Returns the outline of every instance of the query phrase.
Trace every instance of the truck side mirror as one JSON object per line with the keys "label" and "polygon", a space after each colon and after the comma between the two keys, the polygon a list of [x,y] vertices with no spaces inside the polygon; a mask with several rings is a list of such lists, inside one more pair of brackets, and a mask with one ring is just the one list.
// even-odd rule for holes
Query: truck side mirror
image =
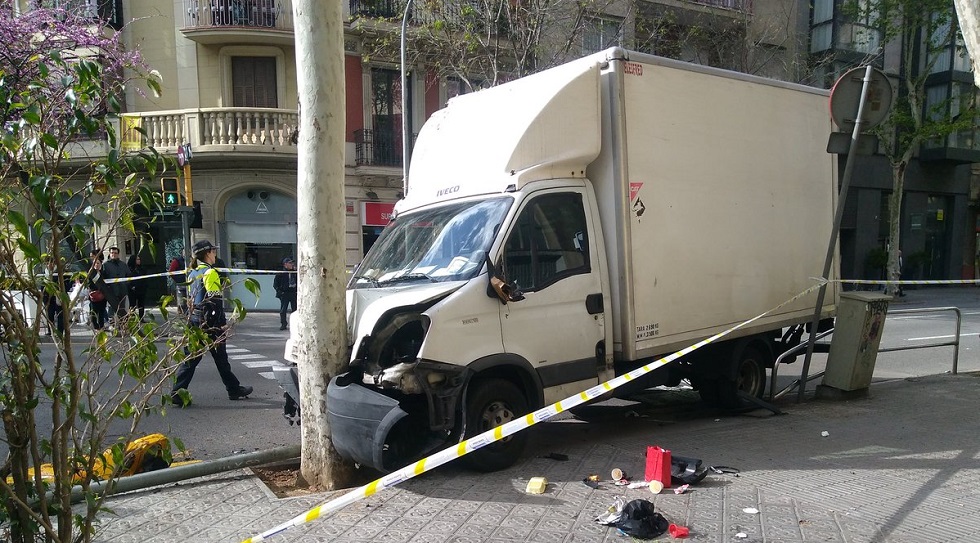
{"label": "truck side mirror", "polygon": [[488,272],[489,283],[487,292],[489,297],[496,297],[504,304],[523,300],[525,295],[512,283],[508,281],[497,273],[497,268],[493,263],[488,254],[485,256]]}

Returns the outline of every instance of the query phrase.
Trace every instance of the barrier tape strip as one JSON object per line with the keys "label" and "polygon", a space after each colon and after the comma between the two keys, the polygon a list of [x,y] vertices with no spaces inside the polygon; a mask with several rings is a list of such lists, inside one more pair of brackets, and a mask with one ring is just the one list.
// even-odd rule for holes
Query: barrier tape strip
{"label": "barrier tape strip", "polygon": [[873,280],[842,279],[830,281],[849,284],[892,285],[938,285],[961,284],[980,284],[980,279],[962,280]]}
{"label": "barrier tape strip", "polygon": [[309,522],[405,481],[546,420],[562,412],[592,400],[630,381],[653,371],[675,360],[707,345],[807,295],[829,282],[822,279],[814,279],[819,282],[776,306],[752,318],[679,351],[557,402],[446,448],[354,490],[340,497],[324,503],[278,526],[243,541],[242,543],[257,543],[292,528]]}
{"label": "barrier tape strip", "polygon": [[[162,272],[151,274],[121,278],[117,278],[103,279],[107,284],[134,281],[148,278],[161,277],[175,275],[184,275],[193,270],[179,270],[171,272]],[[294,270],[258,270],[234,268],[213,268],[221,273],[236,274],[269,274],[292,273],[298,273]]]}

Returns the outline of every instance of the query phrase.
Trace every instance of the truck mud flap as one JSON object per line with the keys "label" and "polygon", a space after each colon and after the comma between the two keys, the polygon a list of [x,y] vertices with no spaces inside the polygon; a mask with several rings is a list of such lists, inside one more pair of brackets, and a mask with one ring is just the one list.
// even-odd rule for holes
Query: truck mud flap
{"label": "truck mud flap", "polygon": [[342,456],[359,464],[381,471],[386,471],[384,464],[384,448],[389,433],[398,421],[407,416],[406,412],[399,407],[399,402],[354,382],[347,384],[350,380],[346,373],[332,378],[327,389],[327,407],[333,445]]}

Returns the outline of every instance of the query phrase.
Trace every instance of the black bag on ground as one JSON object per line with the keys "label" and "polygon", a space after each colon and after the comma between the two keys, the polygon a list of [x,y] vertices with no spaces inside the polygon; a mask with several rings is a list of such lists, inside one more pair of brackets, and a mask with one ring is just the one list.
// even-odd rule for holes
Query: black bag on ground
{"label": "black bag on ground", "polygon": [[623,510],[620,520],[616,523],[616,527],[627,535],[641,539],[654,539],[667,531],[669,523],[663,515],[655,511],[653,503],[643,499],[636,499],[627,503]]}

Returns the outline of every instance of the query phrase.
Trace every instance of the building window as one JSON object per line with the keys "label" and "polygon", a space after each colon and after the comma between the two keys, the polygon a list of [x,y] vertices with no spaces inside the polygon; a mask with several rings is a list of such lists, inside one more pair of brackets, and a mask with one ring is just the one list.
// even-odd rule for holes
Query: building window
{"label": "building window", "polygon": [[605,17],[593,17],[585,20],[583,24],[583,54],[588,54],[600,51],[609,47],[619,45],[621,41],[622,20]]}
{"label": "building window", "polygon": [[377,165],[400,166],[402,157],[402,140],[401,136],[403,117],[401,107],[401,88],[400,75],[398,71],[389,69],[375,68],[372,72],[372,85],[371,110],[373,133],[371,138],[373,150],[373,164]]}
{"label": "building window", "polygon": [[274,108],[278,108],[276,69],[276,59],[272,57],[232,57],[231,62],[232,75],[233,107]]}
{"label": "building window", "polygon": [[926,91],[925,114],[930,120],[938,122],[947,119],[958,121],[964,115],[970,115],[974,120],[966,124],[968,128],[949,134],[945,141],[938,138],[931,139],[924,144],[924,148],[935,148],[947,146],[952,148],[965,149],[980,151],[980,131],[977,122],[978,93],[971,82],[955,82],[927,86]]}
{"label": "building window", "polygon": [[923,48],[928,51],[928,55],[923,57],[924,67],[929,69],[929,73],[945,73],[951,71],[972,72],[972,66],[969,56],[966,50],[962,35],[953,26],[951,19],[942,24],[937,26],[931,36],[923,37]]}
{"label": "building window", "polygon": [[810,52],[815,53],[832,50],[871,54],[876,54],[881,44],[881,35],[877,14],[868,6],[868,0],[858,0],[857,15],[849,17],[842,12],[840,0],[813,0],[811,13]]}

